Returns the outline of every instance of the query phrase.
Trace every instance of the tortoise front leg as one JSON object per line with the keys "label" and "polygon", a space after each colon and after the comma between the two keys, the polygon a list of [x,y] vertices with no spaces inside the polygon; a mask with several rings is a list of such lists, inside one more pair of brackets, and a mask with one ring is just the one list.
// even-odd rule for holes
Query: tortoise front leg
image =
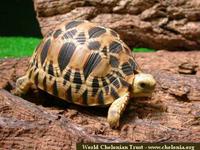
{"label": "tortoise front leg", "polygon": [[17,78],[16,85],[16,89],[14,93],[16,95],[20,96],[27,93],[27,92],[33,85],[33,84],[29,79],[26,74],[25,76],[23,76],[18,79]]}
{"label": "tortoise front leg", "polygon": [[128,103],[130,95],[129,97],[129,93],[128,93],[123,96],[114,101],[111,105],[108,111],[108,114],[107,119],[109,123],[112,128],[117,128],[119,125],[120,117],[124,111]]}

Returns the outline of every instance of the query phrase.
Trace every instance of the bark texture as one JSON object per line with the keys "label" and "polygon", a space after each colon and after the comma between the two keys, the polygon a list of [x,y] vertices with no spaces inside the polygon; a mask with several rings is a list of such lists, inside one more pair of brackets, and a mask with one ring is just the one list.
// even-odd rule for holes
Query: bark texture
{"label": "bark texture", "polygon": [[93,108],[82,107],[71,104],[49,95],[42,91],[36,92],[31,91],[22,98],[15,96],[10,93],[14,89],[16,79],[24,74],[27,67],[29,58],[17,59],[10,59],[0,60],[0,144],[3,149],[57,149],[55,150],[63,149],[67,150],[71,149],[75,149],[75,144],[79,142],[200,142],[200,56],[200,52],[170,52],[161,51],[154,53],[136,53],[136,59],[142,69],[146,72],[152,73],[155,77],[157,81],[156,89],[151,99],[143,98],[131,100],[122,118],[120,127],[116,130],[111,129],[106,121],[107,108]]}
{"label": "bark texture", "polygon": [[109,27],[115,30],[120,34],[122,39],[131,47],[146,47],[158,49],[179,50],[193,50],[200,49],[200,5],[200,0],[128,0],[58,0],[34,0],[35,11],[36,11],[38,20],[40,25],[42,34],[45,35],[48,31],[53,29],[56,25],[65,20],[83,19],[90,20],[94,22],[104,26]]}

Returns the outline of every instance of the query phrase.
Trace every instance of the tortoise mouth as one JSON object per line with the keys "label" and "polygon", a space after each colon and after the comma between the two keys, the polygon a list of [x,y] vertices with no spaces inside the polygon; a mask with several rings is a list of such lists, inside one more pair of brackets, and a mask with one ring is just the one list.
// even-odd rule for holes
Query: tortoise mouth
{"label": "tortoise mouth", "polygon": [[152,97],[154,90],[149,90],[147,91],[138,93],[134,93],[133,96],[134,97]]}

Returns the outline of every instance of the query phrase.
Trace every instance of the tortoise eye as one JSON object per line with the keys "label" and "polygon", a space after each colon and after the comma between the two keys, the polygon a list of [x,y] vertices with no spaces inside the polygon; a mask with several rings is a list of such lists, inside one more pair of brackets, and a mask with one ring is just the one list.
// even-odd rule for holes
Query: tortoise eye
{"label": "tortoise eye", "polygon": [[141,88],[145,88],[146,86],[147,85],[143,82],[139,83],[139,85]]}

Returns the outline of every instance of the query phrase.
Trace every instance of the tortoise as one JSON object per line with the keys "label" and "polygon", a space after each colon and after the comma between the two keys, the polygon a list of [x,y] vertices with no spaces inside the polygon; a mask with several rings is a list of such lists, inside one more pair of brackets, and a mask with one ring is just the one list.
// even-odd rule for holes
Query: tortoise
{"label": "tortoise", "polygon": [[53,31],[48,33],[43,39],[34,52],[31,58],[29,67],[25,75],[19,78],[16,83],[16,89],[15,94],[20,96],[26,93],[31,88],[36,87],[49,93],[50,94],[72,103],[84,106],[109,106],[107,120],[109,124],[112,128],[117,128],[119,125],[120,117],[125,109],[131,97],[142,97],[151,96],[154,90],[156,82],[152,75],[143,73],[136,62],[133,54],[129,47],[121,40],[119,34],[113,30],[85,20],[75,20],[73,21],[65,21],[55,27]]}

